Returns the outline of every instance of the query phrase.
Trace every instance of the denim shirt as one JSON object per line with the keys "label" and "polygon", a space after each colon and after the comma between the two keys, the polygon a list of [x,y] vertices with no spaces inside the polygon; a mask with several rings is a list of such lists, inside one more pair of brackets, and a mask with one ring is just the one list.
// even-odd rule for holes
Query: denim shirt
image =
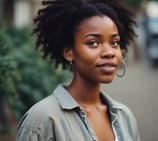
{"label": "denim shirt", "polygon": [[[99,141],[97,138],[95,133],[93,129],[86,116],[86,114],[82,107],[81,107],[62,85],[60,85],[54,90],[53,94],[45,98],[33,106],[23,117],[19,123],[17,132],[16,141]],[[102,92],[101,91],[100,95],[103,102],[108,105],[111,121],[112,126],[118,141],[140,141],[135,118],[129,109],[124,105],[114,100],[107,95]]]}

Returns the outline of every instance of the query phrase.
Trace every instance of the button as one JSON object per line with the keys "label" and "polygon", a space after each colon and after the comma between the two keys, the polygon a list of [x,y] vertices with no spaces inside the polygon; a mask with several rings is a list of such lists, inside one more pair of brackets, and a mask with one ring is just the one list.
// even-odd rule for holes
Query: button
{"label": "button", "polygon": [[81,109],[80,113],[82,117],[87,117],[87,114],[82,110]]}

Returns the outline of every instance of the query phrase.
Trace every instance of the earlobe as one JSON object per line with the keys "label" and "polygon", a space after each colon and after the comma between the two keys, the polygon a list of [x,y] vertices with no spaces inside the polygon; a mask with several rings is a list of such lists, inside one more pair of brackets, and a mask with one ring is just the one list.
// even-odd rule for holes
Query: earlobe
{"label": "earlobe", "polygon": [[64,47],[63,54],[64,58],[68,61],[72,61],[73,59],[73,53],[72,48],[67,48],[69,47],[65,48]]}

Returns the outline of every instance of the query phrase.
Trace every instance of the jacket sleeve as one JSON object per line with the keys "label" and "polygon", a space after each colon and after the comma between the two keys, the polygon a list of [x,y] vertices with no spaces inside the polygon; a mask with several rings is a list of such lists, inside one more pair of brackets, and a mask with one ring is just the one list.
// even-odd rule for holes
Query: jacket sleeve
{"label": "jacket sleeve", "polygon": [[32,130],[25,128],[20,128],[20,129],[17,134],[16,139],[16,141],[44,141],[40,135],[41,134],[39,134],[36,132]]}
{"label": "jacket sleeve", "polygon": [[44,120],[38,117],[30,117],[25,115],[21,121],[19,123],[15,141],[55,141],[53,125],[53,123],[51,119]]}

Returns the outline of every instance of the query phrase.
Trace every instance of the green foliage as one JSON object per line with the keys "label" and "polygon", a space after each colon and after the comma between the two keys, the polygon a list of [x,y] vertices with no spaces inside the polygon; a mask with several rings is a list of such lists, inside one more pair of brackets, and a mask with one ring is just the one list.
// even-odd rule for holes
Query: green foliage
{"label": "green foliage", "polygon": [[[4,103],[4,99],[14,99],[14,101],[18,100],[17,99],[17,94],[16,96],[17,91],[16,90],[16,86],[15,84],[20,80],[20,76],[17,67],[17,63],[13,56],[12,51],[13,45],[11,40],[9,36],[7,35],[6,30],[5,28],[1,28],[0,31],[0,103],[0,121],[1,119],[0,126],[0,133],[2,133],[2,134],[10,132],[10,130],[8,126],[7,117],[5,114],[5,111],[3,103]],[[15,102],[13,104],[12,102],[12,105],[13,107]]]}
{"label": "green foliage", "polygon": [[[53,64],[52,64],[47,60],[43,60],[37,51],[35,51],[35,45],[34,38],[30,35],[31,31],[29,28],[18,29],[11,27],[6,30],[5,35],[0,33],[0,69],[1,67],[0,74],[0,90],[7,98],[12,108],[14,116],[18,119],[35,103],[45,97],[51,94],[54,88],[60,83],[66,82],[70,78],[71,74],[63,70],[59,65],[59,68],[55,69]],[[10,95],[14,94],[14,97]]]}
{"label": "green foliage", "polygon": [[135,9],[139,8],[140,4],[141,4],[142,0],[127,0],[127,3],[134,8],[137,8]]}
{"label": "green foliage", "polygon": [[17,68],[17,63],[13,56],[12,51],[13,45],[11,40],[9,36],[5,33],[5,29],[1,29],[0,32],[0,95],[12,95],[16,92],[15,85],[15,84],[20,78]]}

